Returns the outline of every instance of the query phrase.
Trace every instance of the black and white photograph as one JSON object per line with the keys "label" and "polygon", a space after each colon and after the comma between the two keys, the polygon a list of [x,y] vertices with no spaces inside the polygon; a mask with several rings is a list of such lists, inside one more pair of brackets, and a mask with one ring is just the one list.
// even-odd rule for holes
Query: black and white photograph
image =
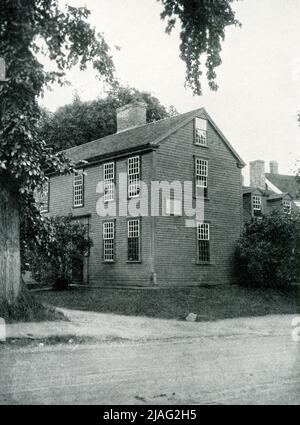
{"label": "black and white photograph", "polygon": [[300,0],[0,0],[0,406],[98,406],[97,422],[120,420],[130,423],[181,420],[200,423],[203,405],[300,405]]}

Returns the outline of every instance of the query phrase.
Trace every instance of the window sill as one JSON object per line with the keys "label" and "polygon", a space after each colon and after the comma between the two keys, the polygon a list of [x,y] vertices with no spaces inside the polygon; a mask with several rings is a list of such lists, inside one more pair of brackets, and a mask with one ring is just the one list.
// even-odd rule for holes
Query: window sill
{"label": "window sill", "polygon": [[115,260],[103,260],[103,263],[106,264],[114,264],[115,262]]}
{"label": "window sill", "polygon": [[137,261],[131,261],[127,260],[126,263],[129,264],[140,264],[143,262],[141,260]]}
{"label": "window sill", "polygon": [[74,204],[72,208],[74,209],[83,208],[84,206],[85,205],[74,206]]}
{"label": "window sill", "polygon": [[207,145],[203,145],[195,143],[194,142],[194,146],[201,147],[199,148],[209,149],[209,146]]}
{"label": "window sill", "polygon": [[204,266],[215,266],[215,263],[210,261],[211,262],[198,261],[197,260],[195,264],[197,265]]}

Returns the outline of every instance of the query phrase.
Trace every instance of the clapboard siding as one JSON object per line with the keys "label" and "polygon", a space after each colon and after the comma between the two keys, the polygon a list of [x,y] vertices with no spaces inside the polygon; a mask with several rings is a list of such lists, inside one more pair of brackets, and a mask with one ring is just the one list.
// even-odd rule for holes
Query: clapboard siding
{"label": "clapboard siding", "polygon": [[[55,216],[72,214],[75,217],[90,214],[89,225],[89,234],[93,241],[93,246],[91,249],[88,264],[88,283],[92,285],[120,285],[124,284],[141,285],[149,285],[151,281],[152,277],[151,238],[151,217],[141,217],[141,251],[142,259],[141,263],[127,263],[127,217],[115,217],[115,224],[116,235],[115,252],[116,261],[113,263],[104,263],[103,257],[102,224],[110,218],[106,217],[100,217],[96,211],[96,205],[100,195],[96,193],[97,184],[103,179],[103,163],[94,166],[85,168],[84,187],[84,206],[79,208],[73,208],[73,179],[71,175],[50,177],[50,202],[49,215]],[[141,164],[142,178],[146,181],[150,181],[151,166],[152,160],[151,153],[141,154]],[[115,160],[117,179],[116,184],[117,190],[119,186],[118,174],[127,172],[127,158]]]}
{"label": "clapboard siding", "polygon": [[208,125],[208,148],[194,145],[193,140],[193,121],[162,142],[156,154],[156,180],[181,181],[194,180],[194,157],[208,159],[209,166],[208,181],[208,198],[205,202],[204,217],[210,223],[211,243],[211,265],[197,265],[196,250],[196,229],[185,227],[185,217],[159,217],[156,221],[155,269],[158,283],[164,285],[186,285],[219,284],[232,282],[232,262],[235,245],[241,231],[242,223],[242,191],[241,170],[238,166],[235,158],[225,145],[212,126]]}
{"label": "clapboard siding", "polygon": [[[51,177],[50,186],[50,215],[64,215],[71,214],[78,216],[89,214],[89,231],[93,242],[88,263],[88,283],[92,285],[186,285],[227,284],[232,281],[232,260],[236,241],[240,234],[242,225],[242,185],[241,170],[237,164],[238,160],[229,149],[212,126],[208,124],[208,148],[195,146],[193,142],[194,134],[193,119],[161,142],[157,148],[141,155],[142,180],[149,185],[148,190],[150,194],[150,181],[188,181],[192,182],[194,191],[194,162],[195,156],[209,160],[208,191],[208,198],[205,202],[205,218],[210,224],[211,242],[211,263],[207,265],[198,265],[196,257],[196,229],[185,227],[185,217],[141,217],[141,249],[142,261],[138,263],[127,263],[127,217],[115,217],[116,235],[116,261],[112,264],[103,263],[102,230],[103,221],[108,219],[97,215],[96,206],[99,196],[96,192],[97,184],[102,181],[103,171],[103,163],[85,168],[84,206],[80,208],[73,208],[73,183],[72,176]],[[119,187],[118,174],[127,172],[127,157],[120,159],[116,158],[117,192]],[[160,209],[163,209],[163,200],[160,200]]]}

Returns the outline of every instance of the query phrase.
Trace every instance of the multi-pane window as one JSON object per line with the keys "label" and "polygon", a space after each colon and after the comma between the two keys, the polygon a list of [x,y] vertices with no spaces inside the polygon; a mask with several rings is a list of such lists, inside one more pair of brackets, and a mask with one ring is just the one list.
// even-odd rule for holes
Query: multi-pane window
{"label": "multi-pane window", "polygon": [[139,196],[140,192],[140,158],[139,156],[135,156],[128,159],[128,197],[130,198]]}
{"label": "multi-pane window", "polygon": [[128,220],[128,261],[134,261],[132,262],[140,261],[140,223],[139,219],[132,219]]}
{"label": "multi-pane window", "polygon": [[49,212],[49,187],[50,185],[48,180],[43,186],[41,191],[40,194],[40,198],[39,202],[40,210],[41,213],[45,213]]}
{"label": "multi-pane window", "polygon": [[196,195],[200,194],[201,195],[205,197],[207,197],[208,182],[208,161],[203,159],[197,158],[196,157],[195,164],[196,188]]}
{"label": "multi-pane window", "polygon": [[253,211],[257,211],[261,212],[262,208],[262,200],[261,196],[255,195],[254,195],[252,199]]}
{"label": "multi-pane window", "polygon": [[291,201],[285,200],[283,200],[283,209],[284,213],[289,214],[291,214]]}
{"label": "multi-pane window", "polygon": [[83,206],[84,183],[84,178],[82,170],[81,171],[77,171],[74,175],[73,186],[73,203],[74,207],[79,207]]}
{"label": "multi-pane window", "polygon": [[114,250],[115,230],[115,223],[114,221],[110,221],[108,222],[104,222],[103,225],[103,257],[104,261],[110,262],[114,261]]}
{"label": "multi-pane window", "polygon": [[104,165],[103,171],[104,189],[104,201],[108,202],[109,201],[113,201],[114,199],[114,191],[115,171],[115,164],[114,162],[110,162],[105,164]]}
{"label": "multi-pane window", "polygon": [[210,237],[209,224],[207,223],[198,223],[197,228],[197,234],[198,256],[198,260],[201,262],[209,262],[210,260]]}
{"label": "multi-pane window", "polygon": [[200,118],[195,118],[195,144],[198,145],[203,146],[207,146],[207,120]]}

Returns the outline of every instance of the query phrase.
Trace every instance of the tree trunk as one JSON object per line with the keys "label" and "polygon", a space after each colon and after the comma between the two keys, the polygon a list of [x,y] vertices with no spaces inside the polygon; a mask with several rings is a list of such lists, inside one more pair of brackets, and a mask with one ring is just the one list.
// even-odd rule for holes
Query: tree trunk
{"label": "tree trunk", "polygon": [[15,301],[20,291],[21,283],[20,245],[20,225],[19,212],[18,193],[16,187],[10,182],[6,175],[2,174],[0,177],[0,301],[4,299],[11,304]]}

